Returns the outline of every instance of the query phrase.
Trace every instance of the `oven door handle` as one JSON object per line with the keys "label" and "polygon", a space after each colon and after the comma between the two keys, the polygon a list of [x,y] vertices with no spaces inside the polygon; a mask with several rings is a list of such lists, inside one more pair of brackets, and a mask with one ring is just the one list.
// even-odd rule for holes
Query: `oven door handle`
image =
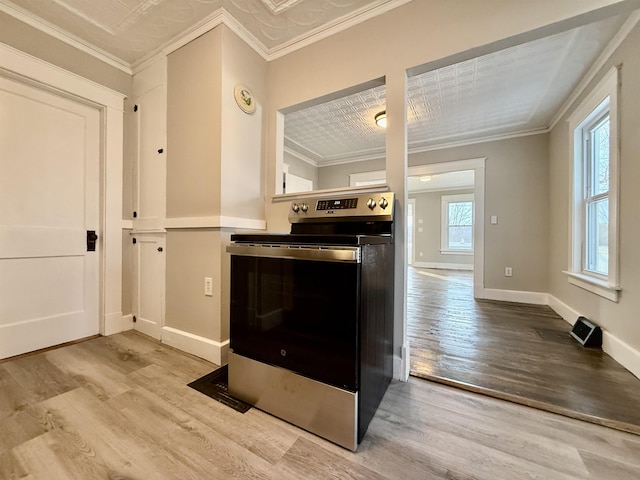
{"label": "oven door handle", "polygon": [[307,260],[348,263],[361,263],[360,247],[350,247],[330,246],[332,247],[318,246],[274,245],[265,245],[231,244],[226,247],[226,251],[232,255],[287,259]]}

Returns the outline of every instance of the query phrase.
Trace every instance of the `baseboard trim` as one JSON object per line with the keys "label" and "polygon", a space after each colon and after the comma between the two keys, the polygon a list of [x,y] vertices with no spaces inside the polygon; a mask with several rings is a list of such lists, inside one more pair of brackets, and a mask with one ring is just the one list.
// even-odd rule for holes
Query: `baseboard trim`
{"label": "baseboard trim", "polygon": [[[608,331],[603,329],[603,340],[602,347],[603,351],[609,355],[617,362],[629,371],[636,377],[640,378],[640,352],[629,345]],[[577,319],[581,314],[569,306],[552,295],[549,295],[549,301],[548,305],[559,315],[571,325],[574,325]]]}
{"label": "baseboard trim", "polygon": [[607,331],[603,330],[603,341],[602,345],[603,351],[611,356],[615,360],[628,370],[640,380],[640,351],[636,350],[618,338]]}
{"label": "baseboard trim", "polygon": [[403,381],[407,381],[407,379],[404,379],[403,370],[403,363],[404,365],[402,358],[398,357],[399,356],[394,356],[393,359],[393,378],[396,380]]}
{"label": "baseboard trim", "polygon": [[159,330],[159,326],[157,322],[153,322],[143,318],[137,317],[136,322],[133,327],[135,330],[140,332],[155,339],[160,340],[161,335],[161,331]]}
{"label": "baseboard trim", "polygon": [[129,330],[133,328],[132,314],[124,315],[120,312],[113,312],[115,313],[105,314],[103,335],[107,336],[122,332],[122,331]]}
{"label": "baseboard trim", "polygon": [[580,315],[578,312],[569,306],[552,295],[548,295],[549,299],[548,305],[559,315],[566,321],[571,325],[574,325],[577,319]]}
{"label": "baseboard trim", "polygon": [[495,289],[490,289],[484,288],[482,294],[482,298],[490,300],[504,301],[509,302],[534,304],[539,305],[548,305],[548,299],[549,297],[547,293],[509,290]]}
{"label": "baseboard trim", "polygon": [[166,326],[162,328],[162,342],[166,344],[209,361],[217,365],[223,365],[227,363],[227,359],[229,346],[229,340],[219,342],[197,335],[170,327]]}
{"label": "baseboard trim", "polygon": [[473,271],[473,264],[444,263],[432,262],[413,262],[412,266],[418,268],[443,269],[450,270],[454,270]]}

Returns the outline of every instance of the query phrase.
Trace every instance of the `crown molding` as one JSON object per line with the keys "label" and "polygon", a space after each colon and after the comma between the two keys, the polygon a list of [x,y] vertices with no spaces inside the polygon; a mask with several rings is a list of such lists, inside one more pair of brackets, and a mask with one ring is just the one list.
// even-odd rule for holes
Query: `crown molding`
{"label": "crown molding", "polygon": [[5,13],[28,25],[93,57],[130,75],[134,74],[131,65],[127,62],[93,45],[37,16],[3,0],[0,0],[0,11]]}
{"label": "crown molding", "polygon": [[382,159],[386,158],[386,152],[383,148],[382,150],[369,154],[360,154],[356,152],[353,157],[345,157],[323,161],[319,165],[319,167],[326,167],[340,165],[373,160]]}
{"label": "crown molding", "polygon": [[285,146],[284,148],[284,152],[316,168],[320,166],[319,163],[308,157],[293,149],[289,147]]}
{"label": "crown molding", "polygon": [[604,66],[609,59],[627,37],[640,20],[640,10],[634,10],[629,17],[580,81],[562,105],[556,112],[550,122],[549,130],[553,129],[587,88]]}
{"label": "crown molding", "polygon": [[269,60],[266,48],[241,24],[225,9],[221,7],[199,22],[179,34],[164,44],[132,64],[132,69],[134,74],[140,72],[150,65],[154,63],[161,57],[166,56],[206,33],[223,24],[231,30],[266,61]]}
{"label": "crown molding", "polygon": [[379,0],[378,2],[363,7],[324,25],[318,27],[308,32],[267,50],[267,60],[270,61],[284,56],[297,50],[329,37],[391,10],[408,3],[413,0]]}
{"label": "crown molding", "polygon": [[431,151],[458,147],[483,143],[505,140],[522,137],[538,135],[548,133],[550,132],[550,128],[545,127],[536,129],[519,131],[510,133],[487,136],[457,141],[453,141],[429,145],[420,146],[418,145],[412,147],[411,144],[408,148],[408,154],[413,154]]}
{"label": "crown molding", "polygon": [[[520,131],[504,134],[481,137],[476,137],[472,139],[453,141],[427,145],[422,146],[418,145],[408,145],[407,153],[410,155],[432,151],[478,144],[512,139],[549,133],[551,129],[546,127],[537,129]],[[315,161],[303,155],[290,147],[285,147],[285,151],[295,157],[311,165],[319,168],[339,165],[373,160],[385,158],[385,153],[362,155],[358,155],[351,157],[332,160],[327,160]]]}

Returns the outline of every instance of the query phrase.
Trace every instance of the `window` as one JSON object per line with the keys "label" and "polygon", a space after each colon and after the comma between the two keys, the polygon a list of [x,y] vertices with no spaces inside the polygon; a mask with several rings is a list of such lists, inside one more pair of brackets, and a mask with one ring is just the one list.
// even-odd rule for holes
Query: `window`
{"label": "window", "polygon": [[442,220],[441,253],[473,253],[473,194],[466,194],[462,195],[442,195]]}
{"label": "window", "polygon": [[573,202],[571,212],[571,256],[568,274],[571,283],[614,301],[619,297],[617,240],[618,236],[617,213],[618,170],[617,119],[617,98],[618,80],[617,69],[613,69],[577,109],[571,119],[573,163],[572,188]]}
{"label": "window", "polygon": [[605,116],[586,126],[583,130],[584,138],[583,152],[584,158],[585,180],[583,212],[585,220],[584,238],[582,243],[585,247],[583,263],[583,270],[588,272],[606,277],[608,273],[609,241],[608,237],[609,221],[609,151],[610,117],[608,111]]}

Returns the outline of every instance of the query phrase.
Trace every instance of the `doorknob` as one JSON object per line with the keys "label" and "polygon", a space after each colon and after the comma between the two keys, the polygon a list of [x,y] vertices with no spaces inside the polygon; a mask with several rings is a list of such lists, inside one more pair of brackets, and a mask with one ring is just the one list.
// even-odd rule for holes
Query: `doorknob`
{"label": "doorknob", "polygon": [[96,249],[96,242],[98,238],[98,235],[97,235],[95,230],[87,230],[86,237],[87,246],[87,250],[88,252],[97,250]]}
{"label": "doorknob", "polygon": [[158,247],[157,250],[158,252],[162,252],[163,250],[163,248],[162,247]]}

